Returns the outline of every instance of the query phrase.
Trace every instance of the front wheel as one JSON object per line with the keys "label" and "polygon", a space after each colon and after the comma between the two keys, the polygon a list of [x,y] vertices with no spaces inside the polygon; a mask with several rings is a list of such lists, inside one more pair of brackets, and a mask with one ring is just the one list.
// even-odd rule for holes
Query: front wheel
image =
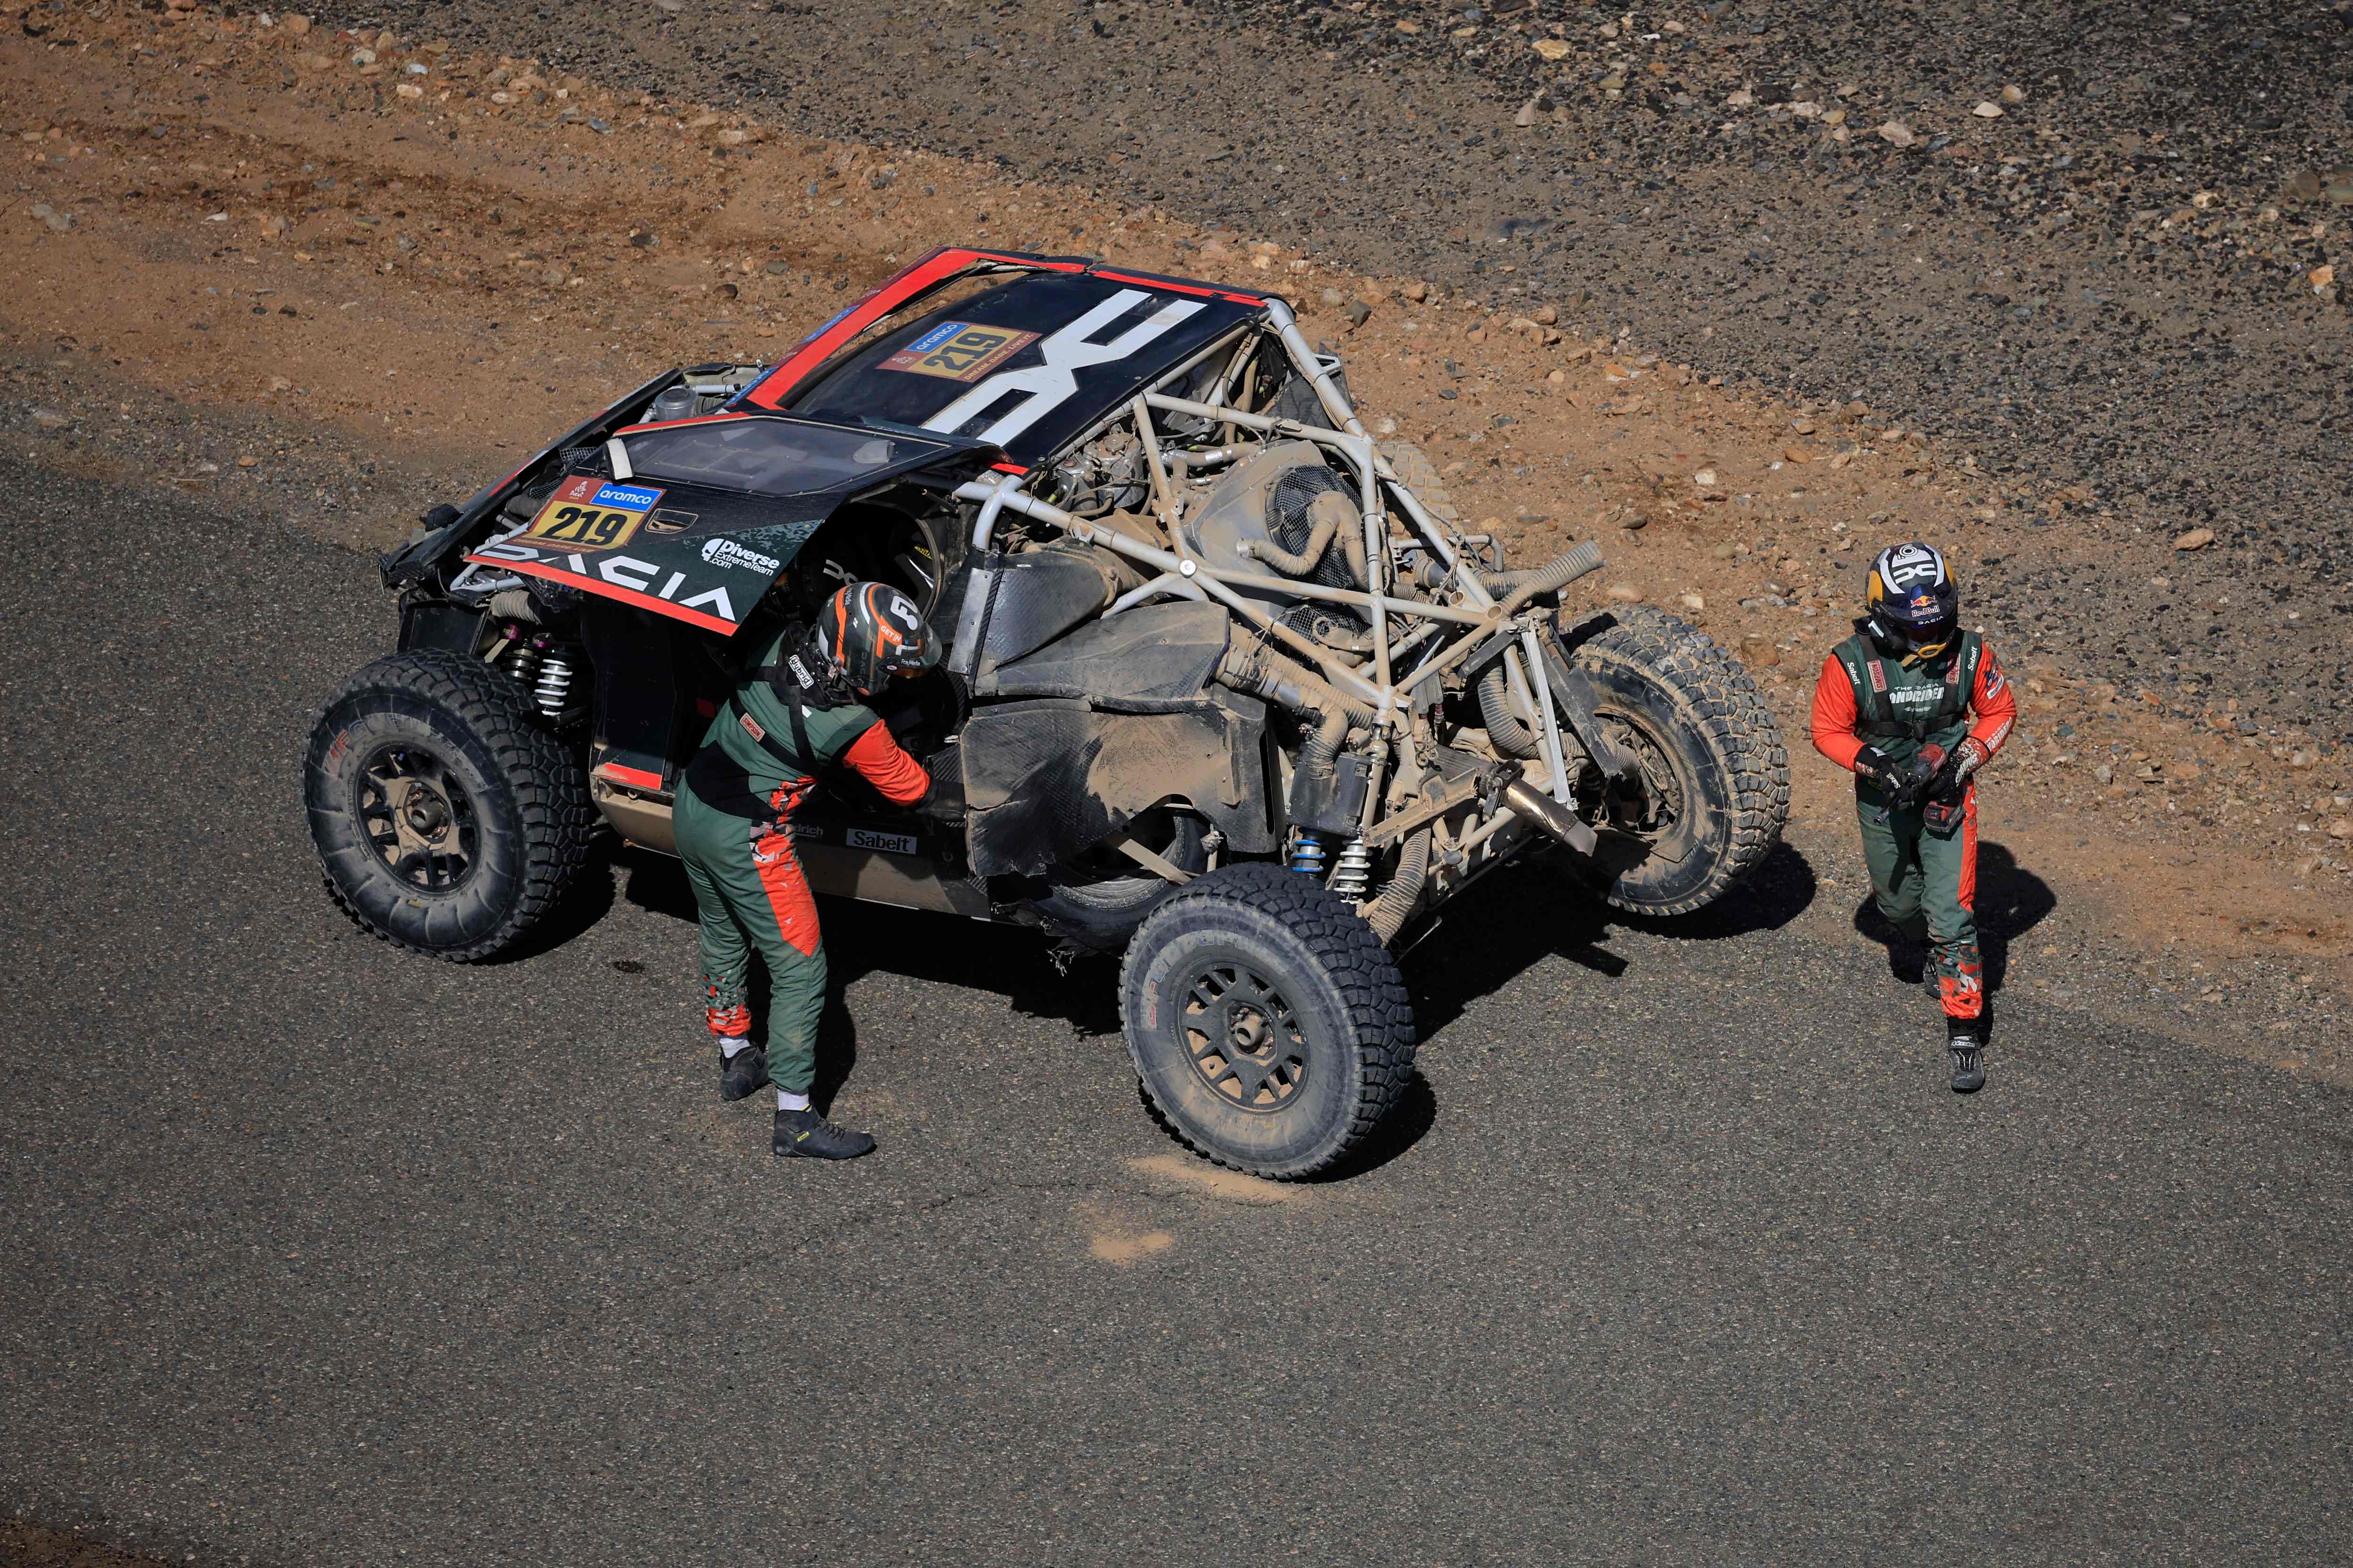
{"label": "front wheel", "polygon": [[578,763],[541,725],[512,677],[477,659],[443,650],[419,650],[381,658],[362,669],[323,704],[312,726],[305,766],[305,799],[314,847],[332,893],[360,924],[400,946],[460,962],[484,959],[509,946],[553,906],[586,860],[592,816]]}
{"label": "front wheel", "polygon": [[1773,718],[1740,662],[1691,625],[1645,605],[1615,612],[1617,623],[1582,640],[1569,655],[1570,679],[1582,682],[1606,738],[1639,764],[1641,779],[1634,790],[1607,790],[1598,771],[1588,768],[1579,790],[1579,812],[1600,831],[1597,856],[1610,905],[1653,916],[1686,913],[1713,902],[1764,859],[1779,838],[1789,807],[1788,756]]}
{"label": "front wheel", "polygon": [[1392,1109],[1411,1074],[1416,1039],[1410,1001],[1392,957],[1371,929],[1344,900],[1306,876],[1262,862],[1208,872],[1163,900],[1139,929],[1124,962],[1120,991],[1123,1026],[1143,1092],[1179,1140],[1216,1163],[1271,1179],[1295,1179],[1326,1169],[1363,1142]]}

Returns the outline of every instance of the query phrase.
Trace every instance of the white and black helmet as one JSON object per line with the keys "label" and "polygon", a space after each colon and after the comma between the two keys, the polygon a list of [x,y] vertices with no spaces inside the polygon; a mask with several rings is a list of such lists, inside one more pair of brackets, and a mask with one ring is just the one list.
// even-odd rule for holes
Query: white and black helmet
{"label": "white and black helmet", "polygon": [[1949,640],[1957,624],[1958,589],[1942,552],[1926,543],[1914,542],[1894,545],[1881,552],[1871,566],[1866,588],[1865,607],[1873,637],[1890,651],[1920,652]]}

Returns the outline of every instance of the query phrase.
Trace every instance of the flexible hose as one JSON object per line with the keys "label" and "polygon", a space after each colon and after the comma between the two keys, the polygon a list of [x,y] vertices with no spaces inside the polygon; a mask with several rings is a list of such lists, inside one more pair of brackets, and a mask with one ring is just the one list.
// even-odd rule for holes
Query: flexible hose
{"label": "flexible hose", "polygon": [[1396,870],[1366,918],[1384,944],[1393,940],[1418,905],[1427,879],[1432,839],[1432,830],[1426,826],[1411,835],[1401,848]]}
{"label": "flexible hose", "polygon": [[1481,583],[1491,594],[1521,603],[1543,594],[1555,592],[1579,577],[1599,568],[1603,564],[1599,542],[1589,540],[1574,546],[1545,565],[1518,571],[1479,574]]}
{"label": "flexible hose", "polygon": [[1336,531],[1335,521],[1328,516],[1315,524],[1302,550],[1296,553],[1284,551],[1271,539],[1244,541],[1239,548],[1242,554],[1267,563],[1283,574],[1294,577],[1304,577],[1320,564]]}
{"label": "flexible hose", "polygon": [[1473,688],[1491,741],[1498,752],[1510,756],[1523,758],[1536,756],[1540,742],[1534,727],[1513,711],[1505,664],[1510,653],[1495,658],[1479,677]]}

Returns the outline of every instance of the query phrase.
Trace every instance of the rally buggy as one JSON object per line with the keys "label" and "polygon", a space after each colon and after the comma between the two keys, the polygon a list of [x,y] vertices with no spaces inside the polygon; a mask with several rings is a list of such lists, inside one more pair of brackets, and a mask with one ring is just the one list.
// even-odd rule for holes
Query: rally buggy
{"label": "rally buggy", "polygon": [[361,923],[404,947],[465,961],[498,953],[549,910],[589,858],[596,825],[652,850],[671,850],[670,805],[713,712],[772,637],[848,580],[885,579],[916,597],[946,643],[945,666],[884,718],[962,808],[911,816],[848,783],[811,798],[794,823],[808,879],[819,892],[1040,928],[1057,950],[1122,953],[1121,1016],[1142,1089],[1179,1138],[1215,1160],[1272,1177],[1301,1176],[1338,1161],[1382,1118],[1409,1079],[1416,1036],[1392,951],[1484,873],[1542,843],[1621,910],[1671,915],[1713,901],[1772,848],[1787,814],[1788,763],[1774,723],[1736,660],[1683,623],[1642,607],[1561,621],[1557,591],[1601,563],[1594,542],[1517,571],[1461,522],[1423,453],[1366,434],[1335,358],[1314,351],[1280,298],[1069,258],[950,248],[923,258],[827,323],[776,366],[700,364],[644,384],[459,507],[438,507],[383,570],[400,599],[400,651],[368,667],[322,706],[307,755],[308,817],[330,889]]}

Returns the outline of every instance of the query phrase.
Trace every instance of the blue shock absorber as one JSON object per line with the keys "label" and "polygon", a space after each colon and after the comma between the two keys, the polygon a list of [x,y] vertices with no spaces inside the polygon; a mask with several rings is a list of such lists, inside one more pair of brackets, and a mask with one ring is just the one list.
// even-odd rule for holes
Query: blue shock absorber
{"label": "blue shock absorber", "polygon": [[1326,848],[1319,836],[1302,828],[1295,837],[1288,867],[1293,871],[1309,875],[1321,879],[1326,870]]}

